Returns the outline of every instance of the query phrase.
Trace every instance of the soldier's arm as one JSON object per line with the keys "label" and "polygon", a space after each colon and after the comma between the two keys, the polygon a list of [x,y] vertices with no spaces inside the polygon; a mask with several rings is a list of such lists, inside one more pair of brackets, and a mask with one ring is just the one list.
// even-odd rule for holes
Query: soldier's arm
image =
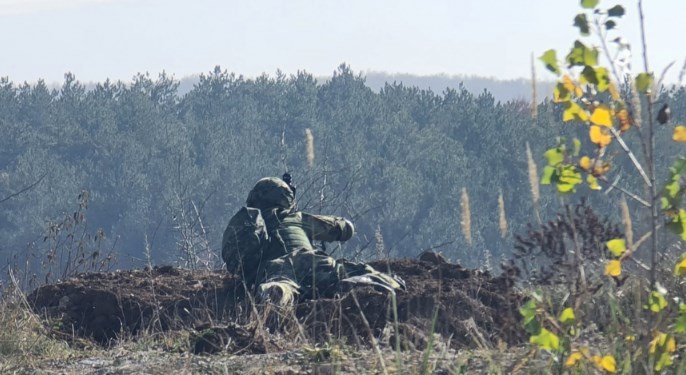
{"label": "soldier's arm", "polygon": [[317,215],[302,213],[303,229],[311,236],[313,240],[330,242],[335,241],[346,241],[352,237],[354,233],[354,225],[349,221],[340,217]]}

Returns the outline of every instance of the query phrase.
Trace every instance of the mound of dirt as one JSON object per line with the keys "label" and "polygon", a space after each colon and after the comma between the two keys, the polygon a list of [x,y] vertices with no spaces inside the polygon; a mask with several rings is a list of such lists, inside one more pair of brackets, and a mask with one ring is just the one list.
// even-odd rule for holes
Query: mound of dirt
{"label": "mound of dirt", "polygon": [[[271,314],[271,318],[256,322],[262,307],[250,305],[251,299],[238,278],[223,271],[192,271],[170,267],[150,269],[83,274],[57,284],[44,286],[33,291],[27,298],[35,311],[48,319],[59,333],[92,339],[104,345],[115,343],[119,339],[150,332],[186,329],[195,329],[196,337],[225,336],[203,342],[214,342],[226,348],[228,342],[240,342],[233,351],[263,353],[269,344],[264,339],[251,341],[247,338],[259,327],[288,327],[288,317],[283,314]],[[465,269],[459,265],[433,261],[403,259],[371,263],[377,269],[391,272],[406,280],[407,290],[396,295],[398,327],[403,348],[421,349],[427,345],[433,321],[434,331],[451,340],[453,347],[475,346],[488,347],[500,341],[512,344],[520,342],[524,336],[520,329],[518,310],[522,298],[513,288],[512,280],[506,276],[492,277],[487,272]],[[395,338],[393,301],[389,293],[362,286],[335,299],[321,299],[299,303],[290,313],[290,326],[297,325],[297,331],[318,342],[339,338],[362,345],[368,343],[371,335],[394,346]],[[197,342],[195,351],[211,352],[216,350],[197,349]]]}

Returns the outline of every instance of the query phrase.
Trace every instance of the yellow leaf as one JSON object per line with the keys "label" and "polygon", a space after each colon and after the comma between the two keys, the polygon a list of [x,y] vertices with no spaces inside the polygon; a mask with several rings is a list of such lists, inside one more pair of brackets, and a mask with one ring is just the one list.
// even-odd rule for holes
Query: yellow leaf
{"label": "yellow leaf", "polygon": [[686,276],[686,253],[682,255],[682,258],[680,262],[676,265],[674,273],[677,276]]}
{"label": "yellow leaf", "polygon": [[608,162],[605,162],[601,163],[594,163],[596,164],[593,169],[592,174],[594,176],[598,177],[603,175],[608,172],[610,168],[610,164]]}
{"label": "yellow leaf", "polygon": [[613,277],[617,277],[621,275],[621,262],[618,260],[610,260],[607,264],[605,268],[605,274]]}
{"label": "yellow leaf", "polygon": [[616,362],[614,357],[610,355],[605,355],[607,356],[603,356],[599,363],[599,367],[609,373],[615,373],[616,371]]}
{"label": "yellow leaf", "polygon": [[590,189],[595,190],[600,190],[602,189],[600,185],[599,186],[598,181],[596,177],[590,174],[587,177],[587,182],[589,186]]}
{"label": "yellow leaf", "polygon": [[536,344],[541,348],[548,351],[557,350],[559,347],[559,339],[557,335],[550,331],[542,327],[539,334],[530,337],[530,343]]}
{"label": "yellow leaf", "polygon": [[618,118],[619,124],[620,132],[625,132],[631,127],[631,123],[628,111],[626,109],[622,109],[616,114],[617,120]]}
{"label": "yellow leaf", "polygon": [[590,120],[592,124],[597,125],[611,127],[612,125],[612,115],[611,111],[607,106],[603,105],[599,105],[599,106],[595,108],[591,116]]}
{"label": "yellow leaf", "polygon": [[606,245],[611,253],[616,257],[620,257],[626,250],[626,243],[625,239],[620,238],[616,238],[606,242]]}
{"label": "yellow leaf", "polygon": [[660,332],[656,332],[656,333],[653,340],[649,343],[649,351],[650,353],[654,353],[656,352],[658,347],[663,347],[666,342],[668,337],[667,334]]}
{"label": "yellow leaf", "polygon": [[686,126],[681,125],[674,127],[673,136],[673,140],[677,142],[686,142]]}
{"label": "yellow leaf", "polygon": [[582,353],[578,351],[573,351],[569,356],[566,361],[564,367],[569,368],[575,366],[583,357]]}
{"label": "yellow leaf", "polygon": [[559,318],[560,322],[564,324],[568,323],[572,323],[575,319],[575,315],[573,309],[568,307],[564,309]]}
{"label": "yellow leaf", "polygon": [[587,156],[584,156],[580,158],[579,163],[580,168],[584,170],[589,170],[591,167],[592,163],[591,159]]}
{"label": "yellow leaf", "polygon": [[670,353],[672,353],[676,351],[676,343],[675,338],[670,336],[671,337],[667,340],[666,347],[666,351]]}
{"label": "yellow leaf", "polygon": [[605,147],[611,143],[612,137],[608,130],[599,126],[592,125],[590,128],[590,138],[592,143],[596,144],[601,147]]}
{"label": "yellow leaf", "polygon": [[562,83],[566,90],[578,97],[582,97],[583,93],[582,89],[573,81],[569,75],[564,75],[562,79]]}
{"label": "yellow leaf", "polygon": [[629,335],[625,336],[625,341],[630,342],[634,342],[636,340],[636,336],[634,335]]}

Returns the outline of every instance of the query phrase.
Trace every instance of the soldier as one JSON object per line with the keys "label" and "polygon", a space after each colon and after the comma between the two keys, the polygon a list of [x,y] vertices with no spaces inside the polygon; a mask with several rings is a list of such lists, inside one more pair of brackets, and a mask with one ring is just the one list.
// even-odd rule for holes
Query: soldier
{"label": "soldier", "polygon": [[[281,179],[272,177],[260,179],[250,192],[246,201],[247,207],[259,209],[265,223],[268,240],[261,248],[260,260],[259,264],[243,265],[244,278],[260,282],[257,288],[258,297],[263,301],[281,305],[292,304],[298,298],[330,297],[342,288],[342,283],[352,284],[359,283],[374,285],[392,291],[404,288],[402,280],[379,272],[364,263],[355,263],[342,260],[336,260],[323,251],[313,247],[312,241],[332,242],[349,240],[354,235],[354,226],[350,221],[339,217],[308,214],[295,209],[293,189]],[[227,266],[231,260],[223,253]]]}

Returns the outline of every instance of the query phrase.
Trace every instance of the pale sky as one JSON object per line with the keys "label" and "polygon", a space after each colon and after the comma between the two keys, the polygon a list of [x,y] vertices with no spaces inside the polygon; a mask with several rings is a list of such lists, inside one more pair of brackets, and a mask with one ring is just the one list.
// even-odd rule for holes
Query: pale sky
{"label": "pale sky", "polygon": [[[178,78],[209,71],[216,65],[249,78],[265,73],[272,75],[279,69],[288,75],[304,70],[317,76],[329,75],[344,61],[356,72],[381,71],[391,73],[472,75],[509,79],[530,78],[530,55],[540,56],[547,49],[554,48],[565,55],[578,35],[571,22],[580,9],[579,0],[342,0],[68,0],[0,0],[0,77],[8,77],[15,82],[45,80],[49,83],[62,82],[65,72],[72,72],[80,82],[102,81],[107,78],[129,82],[137,72],[148,72],[154,77],[164,70]],[[676,61],[668,78],[675,82],[686,58],[686,41],[682,39],[686,0],[645,0],[645,8],[651,69],[660,72],[669,62]],[[635,57],[641,54],[636,0],[600,1],[606,9],[620,2],[627,10],[619,29],[632,45]],[[539,78],[553,79],[537,64]],[[597,37],[587,41],[597,45]]]}

